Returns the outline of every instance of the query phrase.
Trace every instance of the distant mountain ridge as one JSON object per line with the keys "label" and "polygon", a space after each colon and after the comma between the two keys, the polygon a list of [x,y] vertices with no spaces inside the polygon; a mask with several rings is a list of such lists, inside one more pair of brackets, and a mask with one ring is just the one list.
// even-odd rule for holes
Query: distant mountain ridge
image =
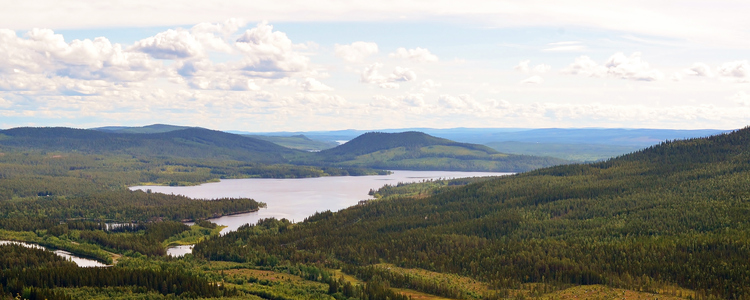
{"label": "distant mountain ridge", "polygon": [[[390,133],[367,133],[349,142],[330,149],[315,153],[287,148],[268,141],[224,132],[194,127],[180,129],[171,126],[153,125],[149,130],[169,130],[157,133],[119,133],[122,129],[96,130],[76,129],[59,127],[49,128],[16,128],[0,131],[0,146],[29,150],[75,152],[97,154],[123,154],[138,157],[178,157],[196,159],[233,160],[271,164],[290,164],[329,167],[392,169],[519,172],[553,165],[567,163],[568,161],[554,158],[503,154],[483,145],[460,143],[418,132]],[[310,142],[306,137],[294,137],[296,141]]]}
{"label": "distant mountain ridge", "polygon": [[432,136],[421,132],[410,132],[394,133],[374,132],[366,133],[346,143],[333,148],[321,151],[314,156],[306,158],[299,163],[330,165],[344,167],[359,167],[393,169],[426,170],[481,171],[520,172],[553,165],[569,163],[567,160],[548,157],[542,157],[504,154],[483,145],[462,143]]}
{"label": "distant mountain ridge", "polygon": [[482,151],[488,154],[497,154],[498,152],[486,146],[475,144],[460,143],[447,139],[435,137],[421,132],[410,131],[398,133],[370,132],[361,135],[351,140],[346,143],[330,149],[323,150],[321,154],[336,155],[359,155],[392,148],[403,147],[411,149],[437,145],[456,146],[474,150]]}
{"label": "distant mountain ridge", "polygon": [[190,128],[198,128],[196,127],[180,126],[164,124],[154,124],[140,127],[113,126],[91,128],[92,130],[108,132],[117,133],[161,133],[179,130]]}
{"label": "distant mountain ridge", "polygon": [[0,131],[6,138],[0,140],[0,145],[25,149],[35,149],[49,151],[72,151],[96,154],[103,154],[107,153],[146,156],[155,156],[243,160],[267,163],[282,163],[287,161],[286,156],[297,155],[300,151],[287,148],[265,141],[218,131],[201,128],[187,128],[158,133],[115,133],[104,131],[66,128],[62,127],[40,128],[23,127]]}

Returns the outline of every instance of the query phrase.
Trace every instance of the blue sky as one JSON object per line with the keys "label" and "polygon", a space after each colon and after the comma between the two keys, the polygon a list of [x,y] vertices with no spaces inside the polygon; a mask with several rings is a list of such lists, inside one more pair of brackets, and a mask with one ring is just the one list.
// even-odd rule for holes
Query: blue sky
{"label": "blue sky", "polygon": [[0,129],[21,126],[66,126],[86,128],[113,125],[137,126],[158,123],[198,126],[222,130],[283,131],[425,127],[439,128],[462,127],[565,127],[696,128],[735,129],[750,124],[750,23],[745,16],[750,9],[746,1],[327,1],[286,1],[280,4],[257,1],[109,1],[106,6],[89,1],[40,1],[7,3],[0,15]]}

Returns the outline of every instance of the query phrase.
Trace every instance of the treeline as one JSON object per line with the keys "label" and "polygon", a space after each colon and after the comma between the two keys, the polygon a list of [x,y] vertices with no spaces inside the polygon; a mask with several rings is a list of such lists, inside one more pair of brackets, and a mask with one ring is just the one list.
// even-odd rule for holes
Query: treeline
{"label": "treeline", "polygon": [[182,196],[136,191],[122,190],[75,197],[44,197],[23,201],[0,201],[0,229],[23,231],[31,231],[37,229],[48,229],[68,220],[90,220],[124,222],[152,221],[161,219],[178,221],[203,219],[212,218],[235,213],[254,211],[266,205],[247,198],[224,198],[213,200],[196,200]]}
{"label": "treeline", "polygon": [[18,245],[0,245],[0,289],[3,295],[13,297],[20,294],[24,299],[71,299],[60,291],[51,289],[67,287],[102,287],[135,286],[143,292],[150,290],[166,295],[172,294],[177,296],[193,298],[198,297],[216,297],[238,295],[236,290],[213,284],[204,279],[189,274],[179,269],[164,270],[134,269],[114,267],[104,268],[79,268],[73,262],[67,261],[51,252],[39,249],[26,248]]}
{"label": "treeline", "polygon": [[422,196],[438,194],[444,192],[448,189],[465,185],[494,179],[495,177],[486,176],[488,177],[475,177],[451,179],[424,180],[420,182],[407,183],[399,182],[395,185],[387,184],[377,189],[371,189],[368,194],[377,198],[387,198],[409,196]]}
{"label": "treeline", "polygon": [[95,231],[81,231],[79,234],[79,239],[101,245],[107,248],[123,251],[129,250],[146,255],[152,255],[161,256],[166,255],[166,250],[161,242],[172,236],[190,230],[190,227],[180,222],[168,221],[164,222],[149,223],[146,228],[143,234],[111,233],[99,230]]}
{"label": "treeline", "polygon": [[437,272],[458,274],[486,282],[498,290],[519,288],[524,283],[540,282],[562,286],[570,284],[600,284],[652,292],[665,291],[673,285],[696,290],[698,295],[731,298],[750,297],[750,212],[750,143],[750,128],[710,138],[670,142],[602,163],[560,166],[457,187],[427,198],[401,198],[374,202],[333,213],[320,213],[299,224],[279,225],[277,230],[259,230],[257,224],[220,237],[207,240],[194,248],[194,255],[208,259],[234,261],[263,265],[272,257],[281,263],[319,263],[336,269],[348,265],[359,267],[385,262],[407,268],[420,268]]}

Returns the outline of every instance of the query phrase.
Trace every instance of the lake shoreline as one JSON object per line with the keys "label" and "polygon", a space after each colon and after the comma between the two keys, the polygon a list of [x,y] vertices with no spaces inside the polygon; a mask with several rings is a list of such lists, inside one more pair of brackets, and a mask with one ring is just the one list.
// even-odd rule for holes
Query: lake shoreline
{"label": "lake shoreline", "polygon": [[186,187],[152,186],[131,186],[131,190],[151,190],[158,193],[181,195],[194,199],[243,198],[250,198],[266,204],[265,208],[247,212],[239,212],[207,219],[214,223],[227,226],[221,234],[233,231],[245,224],[255,224],[259,219],[273,218],[280,219],[284,218],[293,222],[300,222],[315,213],[328,210],[337,211],[358,204],[360,200],[374,198],[367,193],[372,189],[377,189],[387,184],[395,185],[401,182],[419,182],[423,180],[512,175],[507,172],[477,172],[390,170],[390,175],[360,176],[331,176],[307,178],[289,178],[283,179],[273,178],[223,179],[219,182]]}

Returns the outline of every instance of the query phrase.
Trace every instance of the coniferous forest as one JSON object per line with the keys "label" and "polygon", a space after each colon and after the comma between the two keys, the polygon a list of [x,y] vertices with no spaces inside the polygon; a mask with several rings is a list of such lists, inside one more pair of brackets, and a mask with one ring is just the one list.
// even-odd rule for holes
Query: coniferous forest
{"label": "coniferous forest", "polygon": [[[380,198],[337,212],[323,211],[299,223],[270,218],[240,227],[237,231],[219,235],[221,227],[209,222],[212,217],[260,209],[265,204],[249,199],[216,199],[211,201],[126,189],[130,185],[147,183],[173,185],[193,184],[223,178],[262,177],[303,177],[374,171],[358,166],[347,168],[320,165],[272,164],[236,159],[150,156],[133,153],[82,153],[70,148],[52,150],[50,144],[74,147],[75,143],[21,145],[5,143],[0,153],[0,239],[34,243],[52,249],[61,249],[109,264],[106,268],[81,268],[45,250],[0,244],[0,297],[31,299],[132,299],[196,298],[277,299],[402,299],[437,296],[454,299],[563,298],[581,286],[620,294],[637,293],[641,297],[750,299],[750,127],[730,133],[697,139],[671,141],[602,162],[561,165],[498,178],[424,182],[384,187],[371,192]],[[196,243],[193,254],[177,259],[165,255],[166,245]],[[439,144],[413,146],[426,151]],[[351,157],[372,154],[355,149]],[[288,152],[262,154],[269,159]],[[190,227],[181,221],[197,221]]]}

